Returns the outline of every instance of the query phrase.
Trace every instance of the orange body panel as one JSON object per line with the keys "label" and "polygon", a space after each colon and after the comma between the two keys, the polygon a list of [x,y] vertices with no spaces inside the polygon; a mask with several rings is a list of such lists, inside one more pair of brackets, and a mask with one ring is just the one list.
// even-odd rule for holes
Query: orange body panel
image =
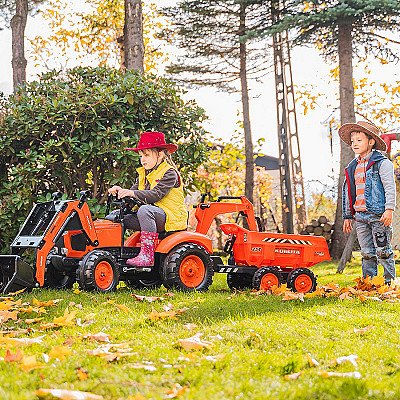
{"label": "orange body panel", "polygon": [[167,253],[174,247],[181,244],[191,242],[189,243],[194,243],[204,247],[211,255],[213,251],[211,239],[204,235],[196,232],[183,231],[181,232],[177,232],[170,235],[160,241],[155,251],[159,253]]}
{"label": "orange body panel", "polygon": [[302,235],[271,233],[250,231],[235,224],[221,224],[221,228],[224,233],[237,237],[232,248],[236,265],[241,265],[261,267],[262,266],[279,266],[283,268],[287,268],[309,267],[325,260],[330,260],[329,250],[326,241],[324,237]]}

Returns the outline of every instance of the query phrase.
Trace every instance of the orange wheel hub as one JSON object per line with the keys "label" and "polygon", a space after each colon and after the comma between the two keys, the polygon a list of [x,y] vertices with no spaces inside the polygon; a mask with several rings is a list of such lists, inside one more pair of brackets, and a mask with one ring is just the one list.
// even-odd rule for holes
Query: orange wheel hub
{"label": "orange wheel hub", "polygon": [[311,277],[305,274],[301,274],[295,279],[294,286],[296,291],[299,292],[305,293],[310,292],[313,286],[313,282]]}
{"label": "orange wheel hub", "polygon": [[200,257],[194,255],[190,255],[185,257],[180,266],[179,271],[179,275],[182,283],[187,287],[194,288],[201,284],[204,279],[206,270],[203,262]]}
{"label": "orange wheel hub", "polygon": [[96,267],[95,272],[95,282],[96,284],[99,288],[104,290],[110,287],[112,283],[114,278],[114,274],[113,269],[109,262],[105,261],[101,261]]}
{"label": "orange wheel hub", "polygon": [[272,288],[272,286],[279,286],[279,280],[277,276],[275,274],[271,273],[266,273],[262,278],[260,284],[260,290],[268,290]]}

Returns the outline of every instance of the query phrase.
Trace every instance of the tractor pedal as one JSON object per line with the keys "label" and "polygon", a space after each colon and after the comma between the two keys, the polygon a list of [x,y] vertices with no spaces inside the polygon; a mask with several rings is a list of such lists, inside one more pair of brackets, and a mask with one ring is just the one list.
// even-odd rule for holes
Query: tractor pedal
{"label": "tractor pedal", "polygon": [[132,271],[141,272],[150,272],[152,271],[152,267],[145,267],[127,266],[123,266],[122,270],[124,273]]}

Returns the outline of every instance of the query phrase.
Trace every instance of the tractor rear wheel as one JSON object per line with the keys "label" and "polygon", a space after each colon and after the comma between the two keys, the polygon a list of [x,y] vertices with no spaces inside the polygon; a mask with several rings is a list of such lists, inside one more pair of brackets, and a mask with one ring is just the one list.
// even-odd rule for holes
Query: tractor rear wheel
{"label": "tractor rear wheel", "polygon": [[214,272],[211,258],[208,252],[202,247],[196,244],[190,243],[185,243],[172,249],[165,259],[161,270],[164,286],[168,289],[174,288],[185,291],[206,291],[212,283],[213,276]]}
{"label": "tractor rear wheel", "polygon": [[266,291],[271,289],[274,286],[279,287],[283,280],[281,272],[275,267],[263,267],[258,269],[255,273],[253,277],[253,288],[257,290],[262,290]]}
{"label": "tractor rear wheel", "polygon": [[296,268],[289,273],[287,280],[287,286],[294,292],[308,293],[315,291],[317,284],[317,280],[314,274],[310,269],[306,268]]}
{"label": "tractor rear wheel", "polygon": [[241,290],[250,289],[252,286],[252,278],[253,278],[251,274],[243,273],[227,273],[227,283],[228,287],[232,290]]}
{"label": "tractor rear wheel", "polygon": [[115,290],[119,282],[120,272],[114,257],[110,252],[102,250],[93,250],[86,255],[81,262],[77,272],[77,279],[80,287],[85,290],[90,291],[110,292]]}
{"label": "tractor rear wheel", "polygon": [[151,280],[138,279],[132,278],[128,278],[130,279],[125,279],[125,283],[129,288],[136,289],[155,289],[161,287],[161,286],[163,282],[162,281],[157,279]]}

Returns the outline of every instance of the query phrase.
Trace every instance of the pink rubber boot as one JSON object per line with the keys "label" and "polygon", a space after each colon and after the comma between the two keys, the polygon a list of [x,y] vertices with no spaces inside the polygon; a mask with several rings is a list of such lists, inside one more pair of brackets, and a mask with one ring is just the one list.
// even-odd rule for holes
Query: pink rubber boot
{"label": "pink rubber boot", "polygon": [[130,266],[146,267],[154,265],[154,254],[157,242],[158,236],[158,232],[150,232],[142,231],[140,240],[141,246],[140,253],[136,257],[128,259],[125,263]]}

